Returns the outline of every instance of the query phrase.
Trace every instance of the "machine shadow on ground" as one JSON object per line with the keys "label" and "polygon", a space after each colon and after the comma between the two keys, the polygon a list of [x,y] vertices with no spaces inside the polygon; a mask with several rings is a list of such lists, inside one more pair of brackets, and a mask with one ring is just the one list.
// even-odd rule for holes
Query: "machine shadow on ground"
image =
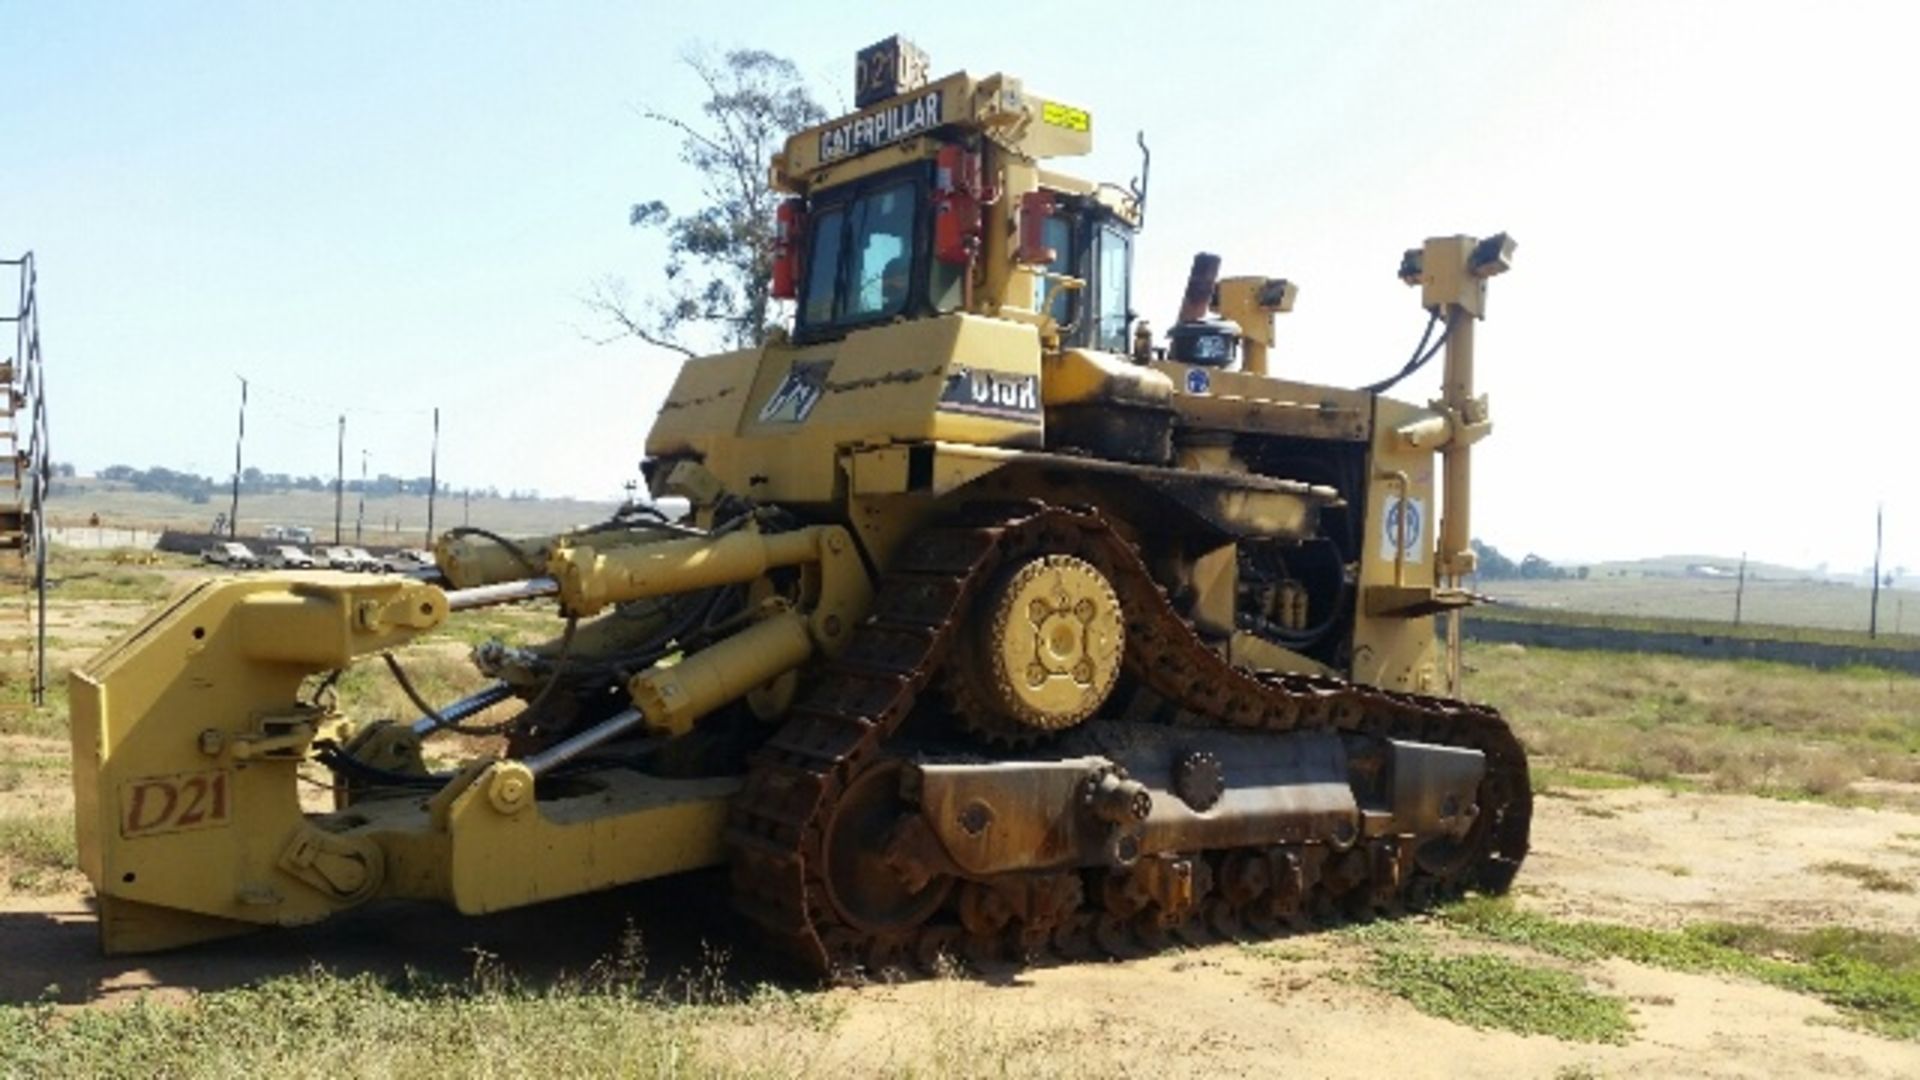
{"label": "machine shadow on ground", "polygon": [[321,966],[344,977],[363,973],[398,979],[411,973],[456,985],[482,968],[539,986],[583,975],[596,965],[619,958],[635,941],[649,983],[699,982],[717,991],[745,991],[764,983],[804,990],[821,984],[767,955],[726,904],[724,869],[669,878],[480,917],[465,917],[445,907],[410,902],[381,902],[310,927],[277,929],[161,954],[101,956],[90,898],[73,895],[48,898],[31,908],[0,911],[0,1005],[46,1001],[70,1005],[96,1003],[142,991],[213,991],[239,987]]}

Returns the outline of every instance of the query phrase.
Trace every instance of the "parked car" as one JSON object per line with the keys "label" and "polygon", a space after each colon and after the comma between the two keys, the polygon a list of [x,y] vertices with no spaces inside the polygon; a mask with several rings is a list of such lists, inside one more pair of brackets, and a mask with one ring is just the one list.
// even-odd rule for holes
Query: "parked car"
{"label": "parked car", "polygon": [[329,546],[315,549],[315,560],[324,560],[325,565],[333,569],[356,572],[372,569],[375,564],[371,557],[348,546]]}
{"label": "parked car", "polygon": [[398,573],[417,573],[434,567],[434,559],[430,553],[419,549],[402,549],[386,556],[383,561],[385,567],[388,571]]}
{"label": "parked car", "polygon": [[359,569],[365,572],[385,572],[386,567],[383,561],[362,547],[352,546],[347,549],[359,565]]}
{"label": "parked car", "polygon": [[294,545],[283,544],[269,547],[262,556],[264,566],[277,569],[313,569],[316,565],[315,559]]}
{"label": "parked car", "polygon": [[261,564],[260,558],[242,542],[229,541],[215,544],[203,550],[201,554],[202,562],[234,569],[258,568]]}

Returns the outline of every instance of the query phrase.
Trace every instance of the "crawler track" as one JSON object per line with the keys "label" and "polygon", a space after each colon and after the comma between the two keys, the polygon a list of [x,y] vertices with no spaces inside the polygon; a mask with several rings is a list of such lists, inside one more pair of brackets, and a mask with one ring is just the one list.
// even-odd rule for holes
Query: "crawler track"
{"label": "crawler track", "polygon": [[[775,943],[807,968],[826,974],[880,970],[949,953],[973,959],[1129,955],[1154,949],[1167,939],[1275,932],[1331,916],[1397,911],[1471,888],[1500,892],[1510,884],[1527,850],[1531,800],[1524,753],[1506,723],[1488,707],[1446,699],[1385,691],[1329,678],[1246,672],[1232,666],[1201,641],[1173,608],[1132,547],[1091,512],[1028,506],[922,534],[878,585],[874,611],[756,757],[727,827],[735,904]],[[850,786],[890,762],[889,741],[950,660],[959,625],[996,569],[1027,554],[1071,552],[1099,566],[1119,592],[1126,625],[1126,668],[1137,682],[1174,707],[1175,723],[1249,731],[1337,730],[1477,749],[1488,759],[1476,825],[1461,842],[1414,844],[1390,837],[1362,841],[1344,853],[1313,845],[1184,853],[1191,861],[1196,902],[1178,911],[1155,910],[1107,884],[1105,869],[1019,875],[1020,881],[959,881],[932,915],[904,926],[861,925],[836,905],[827,881],[826,828]]]}

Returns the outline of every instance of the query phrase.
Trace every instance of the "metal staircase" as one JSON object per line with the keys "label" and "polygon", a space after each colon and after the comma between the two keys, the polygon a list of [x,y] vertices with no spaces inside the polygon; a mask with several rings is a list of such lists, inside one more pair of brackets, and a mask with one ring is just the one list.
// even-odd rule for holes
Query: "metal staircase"
{"label": "metal staircase", "polygon": [[34,256],[29,252],[17,259],[0,259],[0,267],[18,273],[18,304],[12,316],[0,316],[0,323],[12,323],[15,331],[11,354],[0,354],[0,454],[6,459],[0,462],[0,587],[11,593],[16,589],[23,601],[17,608],[9,598],[0,609],[0,641],[9,652],[24,643],[28,651],[32,702],[43,705],[46,685],[46,582],[47,538],[44,505],[51,473],[39,329]]}

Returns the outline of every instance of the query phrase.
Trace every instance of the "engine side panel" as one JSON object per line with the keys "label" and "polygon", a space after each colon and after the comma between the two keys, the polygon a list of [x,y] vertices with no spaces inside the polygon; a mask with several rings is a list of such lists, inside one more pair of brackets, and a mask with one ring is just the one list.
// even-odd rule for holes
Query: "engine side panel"
{"label": "engine side panel", "polygon": [[837,455],[838,448],[899,442],[943,441],[981,446],[1039,448],[1044,442],[1039,336],[1034,326],[957,314],[866,329],[843,340],[807,346],[778,345],[689,362],[666,401],[646,444],[650,458],[700,457],[726,490],[764,501],[817,506],[835,501],[844,490]]}

